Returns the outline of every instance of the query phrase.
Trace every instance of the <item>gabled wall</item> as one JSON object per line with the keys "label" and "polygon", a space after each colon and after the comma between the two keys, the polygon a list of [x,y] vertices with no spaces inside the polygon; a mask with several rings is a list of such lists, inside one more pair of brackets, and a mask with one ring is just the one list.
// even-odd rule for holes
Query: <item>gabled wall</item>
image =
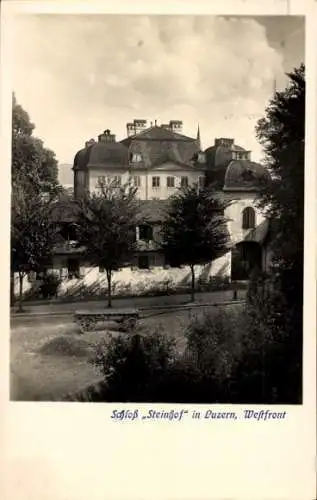
{"label": "gabled wall", "polygon": [[265,218],[261,212],[256,206],[255,200],[256,198],[256,191],[252,192],[227,192],[223,193],[224,199],[227,201],[231,201],[231,205],[227,208],[225,212],[225,216],[229,218],[228,227],[232,242],[234,244],[244,239],[245,235],[249,232],[249,229],[246,230],[242,228],[242,216],[243,210],[247,207],[251,207],[255,210],[256,216],[256,226],[263,222]]}

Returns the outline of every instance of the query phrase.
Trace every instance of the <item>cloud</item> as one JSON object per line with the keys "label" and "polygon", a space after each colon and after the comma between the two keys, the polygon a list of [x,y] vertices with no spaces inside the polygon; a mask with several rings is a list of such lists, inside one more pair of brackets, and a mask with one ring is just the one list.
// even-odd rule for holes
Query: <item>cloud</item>
{"label": "cloud", "polygon": [[263,26],[251,18],[147,16],[29,16],[18,19],[16,29],[14,67],[14,87],[18,100],[29,113],[36,126],[36,132],[55,153],[61,162],[72,162],[74,155],[87,139],[94,137],[108,127],[121,138],[125,135],[125,123],[135,118],[163,121],[179,118],[184,121],[184,133],[195,134],[199,122],[204,147],[212,144],[215,137],[224,135],[234,137],[237,143],[253,150],[257,159],[262,155],[254,133],[255,122],[261,116],[272,93],[274,77],[282,78],[284,71],[282,54],[270,46]]}

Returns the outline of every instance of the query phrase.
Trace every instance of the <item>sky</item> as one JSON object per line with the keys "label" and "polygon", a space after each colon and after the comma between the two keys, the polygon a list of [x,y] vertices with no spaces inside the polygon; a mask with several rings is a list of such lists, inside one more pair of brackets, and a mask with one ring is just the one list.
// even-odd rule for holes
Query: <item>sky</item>
{"label": "sky", "polygon": [[284,88],[287,81],[285,74],[304,61],[304,19],[299,17],[150,16],[70,15],[28,15],[19,16],[15,25],[13,68],[13,87],[18,101],[28,112],[36,127],[34,134],[42,139],[47,147],[55,151],[59,163],[72,163],[75,154],[91,138],[96,138],[104,129],[110,129],[120,141],[126,134],[126,123],[136,118],[157,120],[159,124],[174,119],[183,121],[183,133],[195,137],[199,123],[203,148],[213,145],[215,137],[233,137],[237,144],[253,151],[253,160],[260,161],[262,157],[261,147],[257,142],[254,129],[258,119],[263,116],[274,87],[274,78],[278,89]]}

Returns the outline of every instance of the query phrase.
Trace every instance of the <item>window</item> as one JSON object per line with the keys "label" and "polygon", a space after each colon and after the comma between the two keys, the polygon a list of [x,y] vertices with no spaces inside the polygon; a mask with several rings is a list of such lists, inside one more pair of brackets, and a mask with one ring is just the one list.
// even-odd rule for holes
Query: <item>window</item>
{"label": "window", "polygon": [[159,176],[156,176],[152,177],[152,187],[155,188],[159,188],[160,186],[160,178]]}
{"label": "window", "polygon": [[149,269],[149,257],[146,255],[140,255],[138,259],[138,267],[141,269]]}
{"label": "window", "polygon": [[134,163],[138,163],[142,161],[142,155],[139,153],[132,153],[131,160]]}
{"label": "window", "polygon": [[112,181],[114,185],[119,186],[121,186],[121,176],[114,176]]}
{"label": "window", "polygon": [[188,177],[186,176],[182,177],[181,178],[181,187],[183,188],[188,187]]}
{"label": "window", "polygon": [[148,225],[140,225],[139,228],[139,238],[140,240],[149,241],[153,240],[153,230],[152,226]]}
{"label": "window", "polygon": [[141,177],[139,176],[134,176],[133,179],[133,185],[136,187],[140,187],[141,185]]}
{"label": "window", "polygon": [[205,153],[203,152],[199,152],[197,158],[198,163],[205,163]]}
{"label": "window", "polygon": [[80,277],[80,272],[79,261],[76,259],[69,259],[67,263],[68,274],[68,278],[71,279],[77,278],[78,280]]}
{"label": "window", "polygon": [[198,184],[199,188],[203,188],[205,185],[205,177],[203,176],[199,176],[198,180]]}
{"label": "window", "polygon": [[175,178],[172,176],[168,176],[167,179],[167,187],[170,188],[174,188],[175,186]]}
{"label": "window", "polygon": [[243,210],[243,214],[242,227],[244,229],[251,229],[255,228],[256,223],[255,220],[255,212],[253,208],[251,207],[247,207]]}
{"label": "window", "polygon": [[236,151],[232,153],[232,158],[238,160],[247,160],[248,158],[248,152],[242,151]]}
{"label": "window", "polygon": [[101,186],[105,184],[106,183],[106,179],[105,176],[98,176],[96,184],[96,187],[99,187],[101,184]]}

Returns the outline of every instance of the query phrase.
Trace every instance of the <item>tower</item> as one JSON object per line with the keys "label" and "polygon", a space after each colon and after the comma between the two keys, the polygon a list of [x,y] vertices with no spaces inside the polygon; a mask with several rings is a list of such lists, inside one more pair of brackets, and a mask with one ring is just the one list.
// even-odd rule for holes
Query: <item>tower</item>
{"label": "tower", "polygon": [[198,123],[197,134],[197,136],[196,141],[198,149],[201,150],[201,145],[200,132],[200,128]]}

